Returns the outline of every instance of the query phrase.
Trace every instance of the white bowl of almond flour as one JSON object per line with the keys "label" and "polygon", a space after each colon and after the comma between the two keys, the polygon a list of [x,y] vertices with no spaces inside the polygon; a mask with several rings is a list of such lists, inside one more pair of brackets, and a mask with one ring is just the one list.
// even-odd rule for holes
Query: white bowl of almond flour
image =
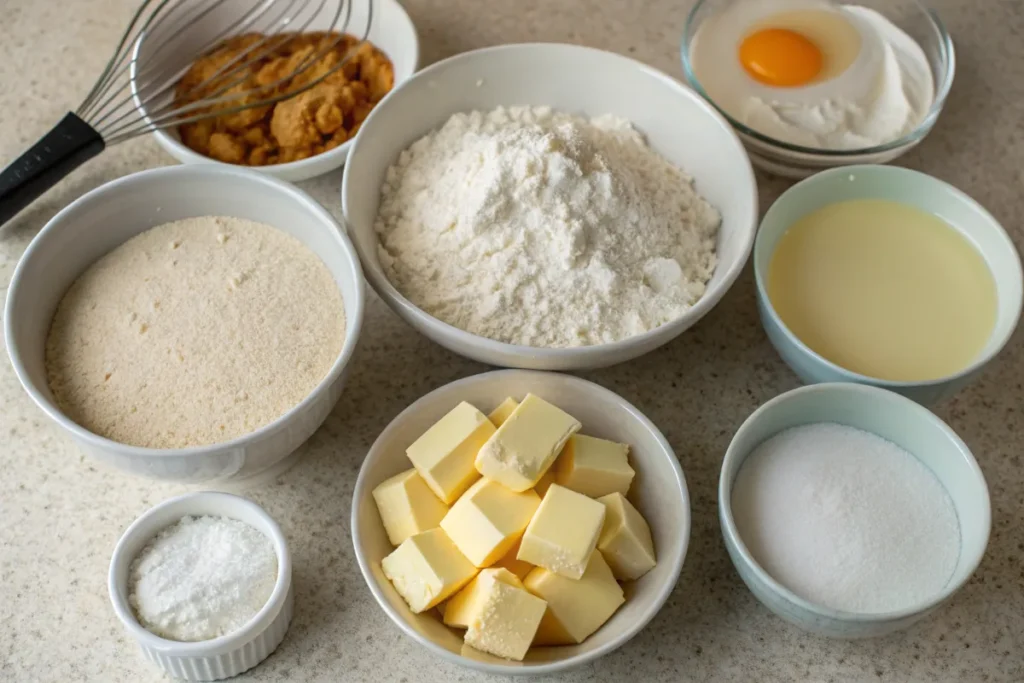
{"label": "white bowl of almond flour", "polygon": [[5,334],[15,372],[32,398],[90,456],[126,471],[152,478],[194,483],[245,479],[286,466],[286,460],[325,420],[340,396],[362,322],[364,289],[358,259],[350,242],[328,212],[292,185],[245,170],[208,165],[152,169],[117,180],[88,193],[52,219],[29,246],[12,279],[6,307]]}
{"label": "white bowl of almond flour", "polygon": [[741,271],[752,246],[758,205],[755,180],[745,151],[726,121],[695,93],[669,77],[626,57],[572,45],[526,44],[488,48],[458,55],[420,71],[385,98],[367,119],[350,152],[342,184],[342,210],[371,285],[402,318],[432,340],[462,355],[495,365],[553,370],[599,367],[628,360],[663,345],[693,325],[717,304]]}

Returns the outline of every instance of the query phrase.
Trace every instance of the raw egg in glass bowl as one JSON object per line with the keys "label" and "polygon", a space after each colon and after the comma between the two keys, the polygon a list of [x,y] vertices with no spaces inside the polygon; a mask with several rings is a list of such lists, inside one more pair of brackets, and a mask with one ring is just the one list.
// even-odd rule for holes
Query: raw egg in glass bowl
{"label": "raw egg in glass bowl", "polygon": [[913,147],[931,130],[944,104],[954,73],[953,45],[938,17],[918,0],[699,0],[687,19],[682,46],[682,63],[688,82],[729,120],[746,146],[755,166],[788,177],[803,177],[826,168],[851,164],[888,162]]}
{"label": "raw egg in glass bowl", "polygon": [[739,60],[748,74],[758,82],[777,87],[794,87],[808,84],[820,77],[825,61],[821,49],[803,34],[786,28],[771,27],[757,30],[744,38],[739,47]]}

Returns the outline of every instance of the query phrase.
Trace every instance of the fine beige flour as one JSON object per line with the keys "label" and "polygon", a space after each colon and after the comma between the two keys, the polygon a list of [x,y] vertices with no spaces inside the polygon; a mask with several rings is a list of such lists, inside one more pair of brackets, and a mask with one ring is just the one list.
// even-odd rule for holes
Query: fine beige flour
{"label": "fine beige flour", "polygon": [[569,347],[612,342],[648,331],[681,316],[701,297],[716,265],[715,247],[720,215],[695,190],[692,179],[651,149],[628,121],[608,115],[588,120],[544,107],[513,107],[453,115],[440,129],[413,143],[387,172],[375,227],[380,239],[379,258],[390,281],[418,307],[453,326],[500,341],[538,347]]}
{"label": "fine beige flour", "polygon": [[270,226],[238,218],[200,217],[164,224],[140,234],[102,257],[74,282],[58,306],[47,341],[46,358],[49,383],[59,406],[75,422],[95,433],[125,444],[158,448],[179,448],[227,441],[269,423],[299,403],[325,376],[344,343],[345,318],[341,295],[327,267],[298,240]]}

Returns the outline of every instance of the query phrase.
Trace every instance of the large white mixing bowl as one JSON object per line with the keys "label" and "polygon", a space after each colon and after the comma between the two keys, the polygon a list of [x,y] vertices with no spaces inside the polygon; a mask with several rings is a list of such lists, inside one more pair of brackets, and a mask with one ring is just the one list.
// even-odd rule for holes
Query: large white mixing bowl
{"label": "large white mixing bowl", "polygon": [[[148,170],[112,181],[84,195],[56,215],[31,242],[14,273],[7,295],[4,330],[7,346],[16,375],[34,402],[91,457],[130,473],[156,479],[195,483],[246,479],[283,463],[323,422],[339,399],[361,328],[364,303],[364,286],[356,252],[331,215],[306,194],[286,182],[229,165],[198,164]],[[338,286],[345,307],[346,327],[342,348],[326,376],[303,401],[278,418],[254,431],[226,442],[181,449],[158,449],[124,445],[90,432],[67,417],[55,403],[47,381],[44,345],[56,307],[74,280],[96,260],[130,238],[156,225],[191,217],[210,215],[237,217],[266,223],[292,235],[321,258]]]}
{"label": "large white mixing bowl", "polygon": [[[342,184],[342,203],[345,219],[370,284],[393,310],[424,335],[457,353],[493,365],[552,370],[570,370],[605,366],[629,360],[659,347],[691,327],[715,306],[739,275],[749,255],[755,234],[758,205],[755,179],[746,153],[727,121],[692,90],[655,69],[620,55],[584,47],[554,44],[521,44],[488,48],[461,54],[428,67],[394,90],[370,114],[352,145]],[[477,336],[439,321],[411,303],[388,280],[379,263],[374,225],[383,178],[402,150],[457,112],[514,105],[545,106],[589,116],[612,114],[631,120],[655,150],[695,178],[697,191],[722,212],[722,222],[717,245],[718,265],[703,297],[682,316],[649,332],[614,343],[572,348],[536,348],[503,343]]]}

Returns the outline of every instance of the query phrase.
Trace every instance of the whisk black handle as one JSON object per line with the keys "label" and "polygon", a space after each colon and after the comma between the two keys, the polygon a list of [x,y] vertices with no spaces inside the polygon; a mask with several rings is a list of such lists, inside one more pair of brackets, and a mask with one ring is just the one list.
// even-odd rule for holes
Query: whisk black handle
{"label": "whisk black handle", "polygon": [[103,151],[105,144],[103,139],[95,129],[76,115],[69,112],[60,122],[27,151],[0,173],[0,225],[4,224],[47,190],[83,163]]}

